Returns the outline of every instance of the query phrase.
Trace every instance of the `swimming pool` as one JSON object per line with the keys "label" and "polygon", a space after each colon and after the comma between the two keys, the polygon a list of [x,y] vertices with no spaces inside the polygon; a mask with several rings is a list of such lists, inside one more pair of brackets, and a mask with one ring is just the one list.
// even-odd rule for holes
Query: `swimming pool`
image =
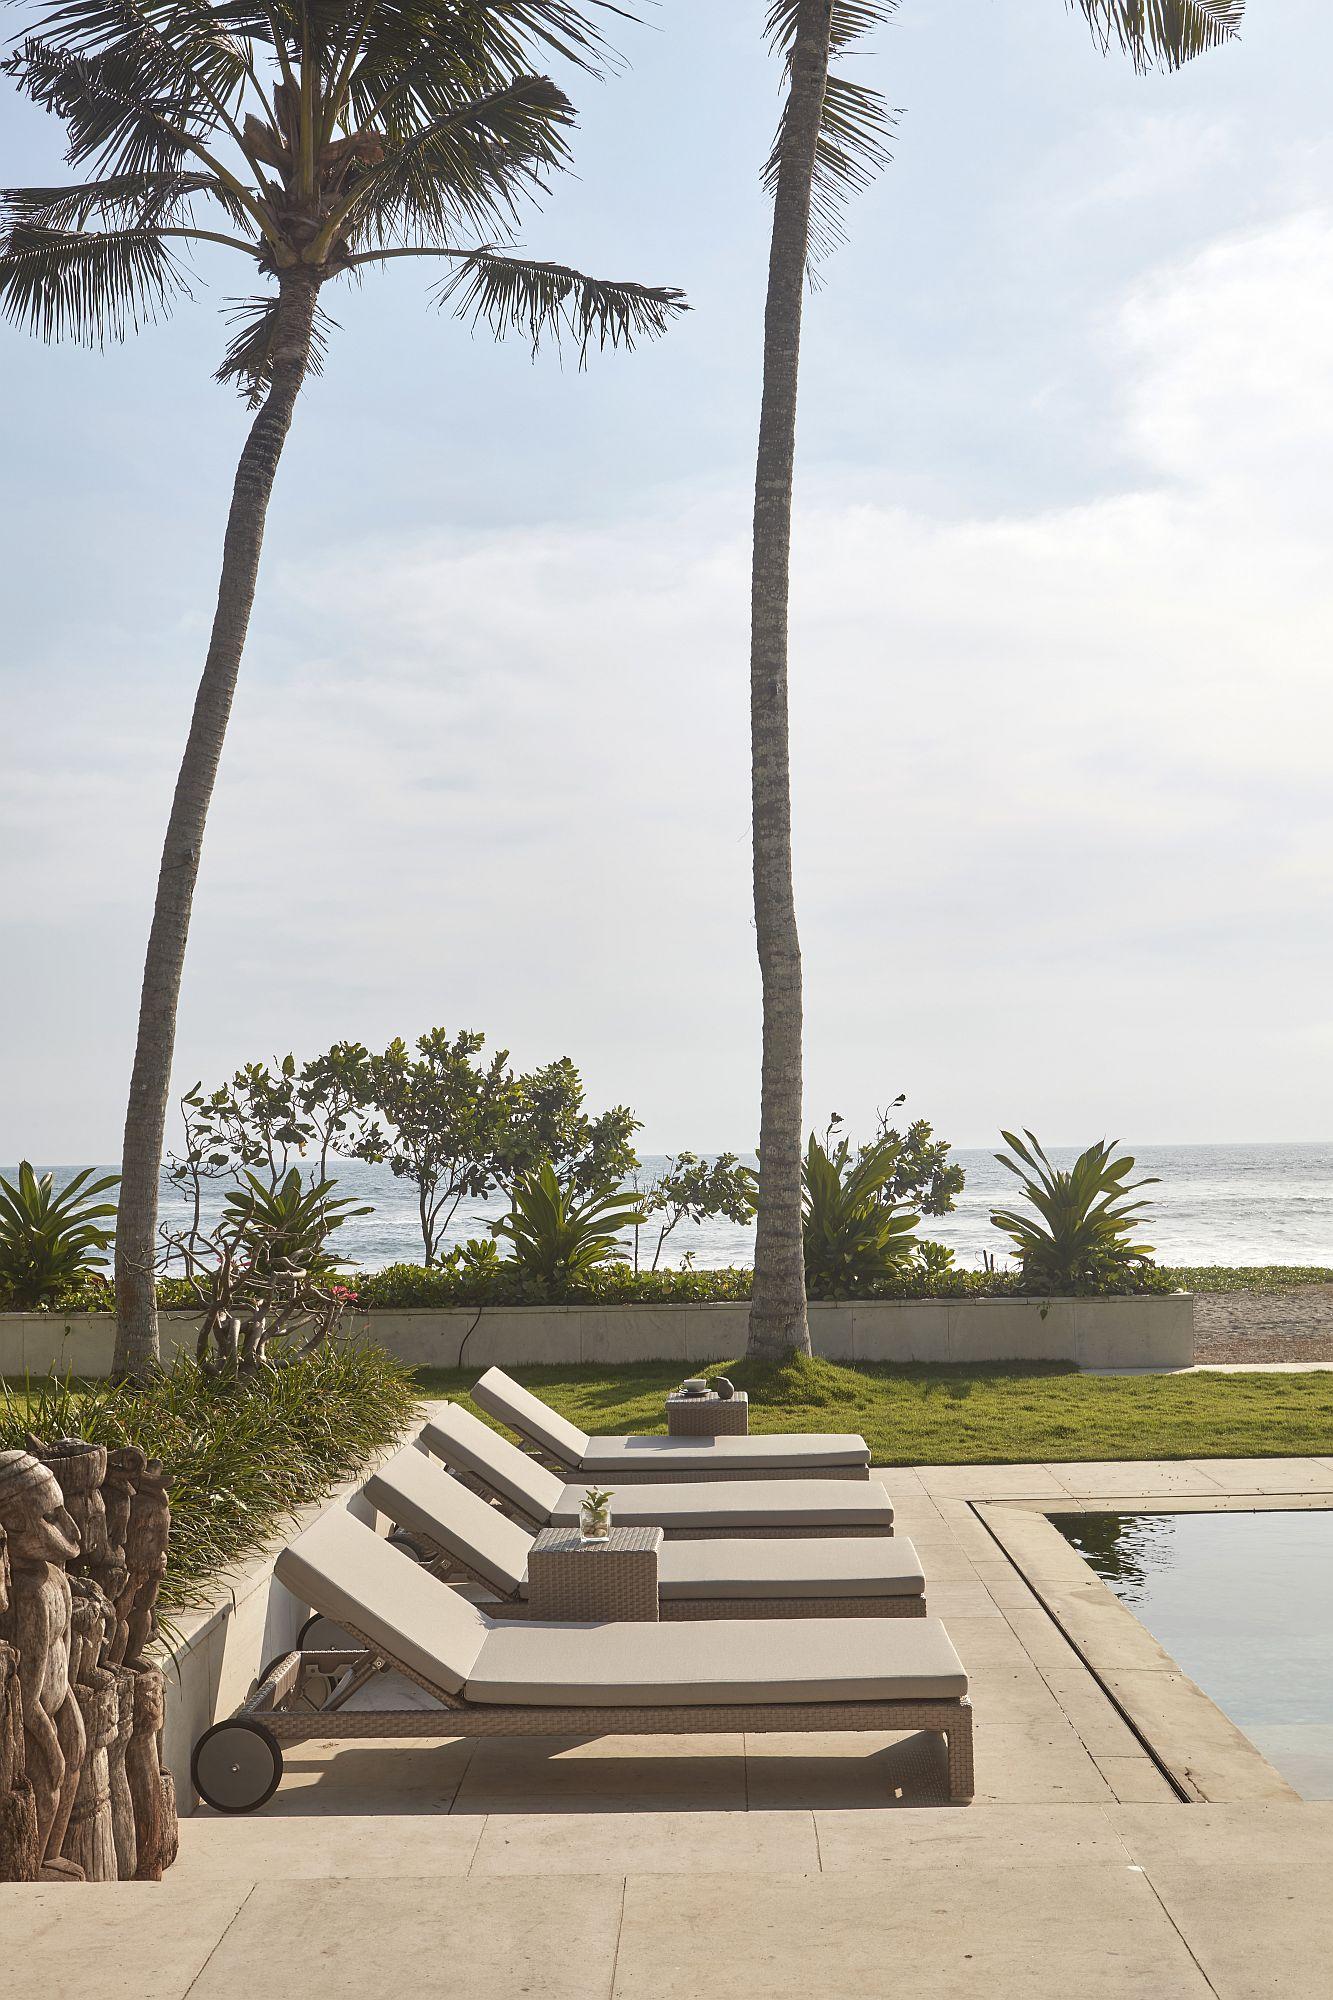
{"label": "swimming pool", "polygon": [[1292,1787],[1306,1799],[1333,1799],[1333,1509],[1232,1512],[1054,1514],[1048,1517],[1198,1686],[1233,1720]]}

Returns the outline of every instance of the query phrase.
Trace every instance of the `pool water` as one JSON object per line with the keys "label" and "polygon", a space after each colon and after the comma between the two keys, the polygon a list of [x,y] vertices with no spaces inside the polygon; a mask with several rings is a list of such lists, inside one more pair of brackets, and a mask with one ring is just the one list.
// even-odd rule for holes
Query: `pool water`
{"label": "pool water", "polygon": [[1052,1515],[1054,1524],[1188,1675],[1239,1727],[1294,1789],[1305,1799],[1333,1800],[1333,1509],[1267,1511]]}

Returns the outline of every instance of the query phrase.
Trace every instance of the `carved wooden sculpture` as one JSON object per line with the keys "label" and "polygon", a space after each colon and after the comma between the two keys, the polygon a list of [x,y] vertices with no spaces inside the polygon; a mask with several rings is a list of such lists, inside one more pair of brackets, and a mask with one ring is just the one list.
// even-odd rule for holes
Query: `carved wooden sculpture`
{"label": "carved wooden sculpture", "polygon": [[169,1486],[160,1460],[147,1460],[138,1476],[130,1509],[125,1542],[125,1560],[128,1572],[123,1601],[127,1626],[127,1639],[123,1658],[128,1665],[139,1665],[154,1634],[156,1602],[166,1567],[170,1527]]}
{"label": "carved wooden sculpture", "polygon": [[0,1617],[0,1637],[18,1650],[26,1774],[34,1792],[40,1875],[47,1879],[79,1879],[79,1869],[61,1856],[84,1757],[84,1722],[69,1679],[73,1597],[64,1565],[79,1554],[77,1534],[57,1482],[49,1470],[28,1452],[0,1451],[0,1525],[7,1531],[11,1571],[10,1606]]}
{"label": "carved wooden sculpture", "polygon": [[158,1880],[177,1856],[178,1830],[173,1779],[161,1766],[161,1741],[165,1708],[165,1689],[162,1673],[156,1666],[140,1665],[132,1669],[134,1682],[133,1728],[126,1755],[127,1780],[133,1805],[137,1856],[135,1880]]}
{"label": "carved wooden sculpture", "polygon": [[77,1865],[86,1881],[107,1881],[119,1879],[112,1818],[109,1754],[118,1730],[118,1694],[115,1674],[98,1663],[115,1617],[99,1585],[89,1575],[71,1578],[72,1608],[71,1678],[84,1725],[85,1748],[72,1811],[62,1851],[65,1858]]}
{"label": "carved wooden sculpture", "polygon": [[[31,1881],[37,1878],[39,1859],[35,1797],[25,1773],[25,1756],[18,1654],[14,1646],[0,1640],[0,1882]],[[0,1527],[0,1627],[10,1609],[10,1568],[6,1532]]]}

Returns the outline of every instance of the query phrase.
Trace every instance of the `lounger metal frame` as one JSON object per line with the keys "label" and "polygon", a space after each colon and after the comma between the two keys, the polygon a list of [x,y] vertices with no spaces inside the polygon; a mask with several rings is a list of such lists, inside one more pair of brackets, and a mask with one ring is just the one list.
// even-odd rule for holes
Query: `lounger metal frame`
{"label": "lounger metal frame", "polygon": [[[893,1537],[893,1523],[810,1526],[789,1525],[767,1526],[733,1524],[716,1527],[665,1527],[664,1532],[668,1539],[686,1540],[705,1539],[802,1539],[828,1536],[845,1537]],[[527,1528],[537,1530],[553,1525],[550,1517],[533,1511],[511,1496],[502,1492],[485,1473],[445,1456],[432,1444],[427,1447],[431,1455],[472,1491],[493,1502],[503,1514]],[[659,1483],[653,1480],[627,1483]]]}

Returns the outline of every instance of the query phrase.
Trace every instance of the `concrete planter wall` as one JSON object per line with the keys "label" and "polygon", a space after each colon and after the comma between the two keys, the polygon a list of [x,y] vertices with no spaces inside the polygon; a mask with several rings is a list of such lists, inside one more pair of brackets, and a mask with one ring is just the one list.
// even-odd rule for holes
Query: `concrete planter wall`
{"label": "concrete planter wall", "polygon": [[[1100,1299],[964,1299],[811,1304],[810,1321],[814,1351],[835,1360],[963,1363],[1010,1360],[1068,1361],[1092,1368],[1189,1366],[1193,1359],[1193,1295],[1176,1294]],[[748,1307],[740,1304],[377,1310],[354,1322],[406,1363],[442,1367],[550,1363],[593,1364],[663,1360],[688,1365],[735,1358],[745,1347]],[[0,1314],[0,1374],[64,1372],[98,1377],[109,1372],[115,1331],[109,1315]],[[164,1355],[193,1348],[196,1324],[193,1314],[163,1314],[161,1324]]]}

